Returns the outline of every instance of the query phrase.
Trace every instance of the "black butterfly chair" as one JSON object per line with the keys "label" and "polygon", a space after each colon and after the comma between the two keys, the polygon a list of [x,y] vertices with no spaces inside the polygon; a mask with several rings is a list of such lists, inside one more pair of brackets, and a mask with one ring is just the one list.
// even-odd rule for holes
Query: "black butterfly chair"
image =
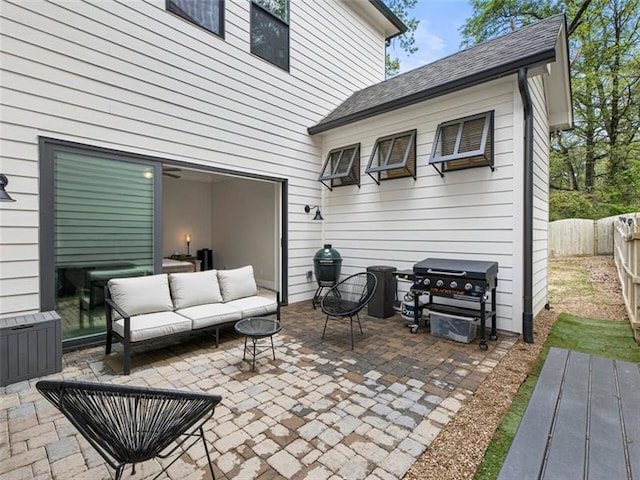
{"label": "black butterfly chair", "polygon": [[[214,415],[215,406],[222,400],[220,395],[171,390],[73,381],[55,381],[43,380],[36,383],[36,387],[42,395],[61,411],[114,470],[116,480],[121,479],[126,464],[132,464],[132,474],[135,474],[135,464],[157,457],[166,458],[189,442],[183,451],[189,450],[201,438],[204,444],[211,475],[215,477],[202,425]],[[181,457],[179,455],[158,474],[157,478]],[[176,445],[166,453],[161,453],[175,441]]]}
{"label": "black butterfly chair", "polygon": [[361,334],[363,333],[359,316],[359,312],[368,304],[376,290],[377,282],[376,276],[369,272],[362,272],[350,276],[342,280],[330,289],[321,300],[321,309],[326,315],[325,325],[323,330],[322,339],[324,336],[329,318],[345,319],[349,318],[351,331],[351,349],[354,350],[353,327],[353,321],[354,317],[357,319]]}

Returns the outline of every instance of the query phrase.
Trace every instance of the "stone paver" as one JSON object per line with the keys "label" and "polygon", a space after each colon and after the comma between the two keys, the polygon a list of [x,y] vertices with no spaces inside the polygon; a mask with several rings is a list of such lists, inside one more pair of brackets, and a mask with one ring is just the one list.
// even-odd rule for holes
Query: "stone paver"
{"label": "stone paver", "polygon": [[[383,319],[362,316],[364,335],[356,334],[353,352],[348,332],[337,323],[322,341],[323,315],[306,302],[282,308],[283,330],[274,337],[276,360],[267,355],[257,358],[255,373],[242,358],[242,340],[230,328],[222,331],[219,349],[215,349],[213,337],[204,336],[168,346],[135,349],[131,376],[122,376],[122,347],[115,345],[113,354],[106,358],[101,347],[65,353],[62,373],[49,377],[163,388],[198,390],[219,394],[224,397],[213,418],[204,427],[217,479],[267,480],[276,479],[400,479],[514,344],[516,337],[504,335],[482,352],[476,342],[466,345],[432,337],[425,328],[412,335],[399,316]],[[70,423],[35,391],[36,378],[0,388],[0,437],[8,439],[0,443],[0,479],[110,479],[112,473],[106,463]],[[200,442],[185,454],[161,478],[210,479],[204,447]],[[135,479],[153,478],[168,461],[154,460],[138,465]]]}

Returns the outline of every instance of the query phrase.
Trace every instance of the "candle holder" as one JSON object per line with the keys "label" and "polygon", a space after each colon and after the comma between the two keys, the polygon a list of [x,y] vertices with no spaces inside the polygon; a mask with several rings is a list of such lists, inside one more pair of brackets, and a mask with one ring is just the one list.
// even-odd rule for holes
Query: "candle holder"
{"label": "candle holder", "polygon": [[191,236],[190,234],[186,234],[186,252],[187,256],[190,256],[190,248]]}

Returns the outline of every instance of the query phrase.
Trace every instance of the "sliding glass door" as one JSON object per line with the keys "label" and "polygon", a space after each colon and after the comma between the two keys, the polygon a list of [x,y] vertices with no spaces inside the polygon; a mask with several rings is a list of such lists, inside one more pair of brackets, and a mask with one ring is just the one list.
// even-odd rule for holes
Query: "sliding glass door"
{"label": "sliding glass door", "polygon": [[125,154],[120,156],[91,150],[50,145],[43,160],[50,162],[52,209],[50,227],[52,235],[50,265],[53,271],[53,306],[63,319],[63,340],[73,342],[105,332],[104,286],[110,278],[152,274],[156,269],[155,253],[158,245],[156,239],[160,184],[157,180],[159,165],[152,162],[142,162]]}

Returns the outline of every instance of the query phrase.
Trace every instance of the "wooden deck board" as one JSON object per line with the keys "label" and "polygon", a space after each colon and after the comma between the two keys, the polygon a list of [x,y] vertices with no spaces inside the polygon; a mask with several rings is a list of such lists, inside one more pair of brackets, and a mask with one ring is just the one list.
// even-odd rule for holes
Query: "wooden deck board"
{"label": "wooden deck board", "polygon": [[587,431],[587,405],[584,401],[588,394],[589,384],[583,380],[589,377],[590,359],[587,354],[574,354],[569,357],[566,379],[564,383],[562,395],[559,404],[552,436],[552,442],[542,478],[549,479],[582,479],[584,475],[584,469],[575,468],[575,465],[584,465],[586,452],[585,444],[585,435]]}
{"label": "wooden deck board", "polygon": [[616,361],[555,348],[551,348],[514,440],[499,475],[499,480],[582,479],[640,480],[640,365]]}
{"label": "wooden deck board", "polygon": [[[558,349],[551,349],[543,367],[535,389],[523,417],[519,428],[500,473],[499,479],[513,479],[538,478],[543,462],[547,441],[551,428],[568,352]],[[518,435],[521,431],[526,432],[526,435]]]}
{"label": "wooden deck board", "polygon": [[630,465],[633,479],[640,479],[640,365],[627,362],[617,362],[618,377],[622,379],[619,383],[624,423],[626,432],[630,461]]}
{"label": "wooden deck board", "polygon": [[599,357],[592,357],[592,390],[590,398],[590,409],[588,447],[588,478],[621,479],[627,478],[627,474],[620,412],[613,361]]}

